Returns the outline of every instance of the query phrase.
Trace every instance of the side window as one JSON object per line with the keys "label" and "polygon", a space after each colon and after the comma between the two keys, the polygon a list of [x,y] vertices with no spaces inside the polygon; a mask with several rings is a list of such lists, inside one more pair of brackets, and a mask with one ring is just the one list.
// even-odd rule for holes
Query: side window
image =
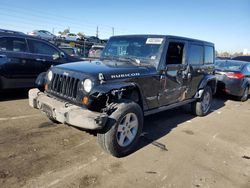
{"label": "side window", "polygon": [[51,56],[57,54],[59,54],[59,52],[51,46],[45,43],[39,41],[33,40],[28,40],[28,43],[30,50],[31,53],[41,54]]}
{"label": "side window", "polygon": [[192,65],[199,64],[203,64],[203,46],[199,45],[192,45],[194,44],[190,45],[188,59],[189,64],[194,64]]}
{"label": "side window", "polygon": [[250,73],[250,66],[249,64],[246,68],[246,69],[249,75]]}
{"label": "side window", "polygon": [[166,64],[182,64],[183,56],[184,43],[176,42],[170,42],[168,47],[166,59]]}
{"label": "side window", "polygon": [[0,39],[0,50],[2,51],[6,51],[21,52],[25,52],[27,51],[27,47],[25,39],[12,37],[3,37],[1,38]]}
{"label": "side window", "polygon": [[214,48],[210,46],[205,46],[205,64],[212,64],[214,61]]}
{"label": "side window", "polygon": [[8,50],[7,47],[7,38],[6,37],[2,37],[1,39],[0,37],[0,51],[4,51]]}

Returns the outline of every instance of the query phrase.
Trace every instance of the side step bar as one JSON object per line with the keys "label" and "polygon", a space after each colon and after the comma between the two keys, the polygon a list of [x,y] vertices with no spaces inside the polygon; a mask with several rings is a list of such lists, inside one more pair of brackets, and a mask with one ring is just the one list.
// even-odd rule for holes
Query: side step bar
{"label": "side step bar", "polygon": [[164,111],[178,107],[195,101],[198,99],[190,99],[176,103],[165,106],[164,106],[150,110],[144,112],[144,116],[146,116],[157,113],[163,111]]}

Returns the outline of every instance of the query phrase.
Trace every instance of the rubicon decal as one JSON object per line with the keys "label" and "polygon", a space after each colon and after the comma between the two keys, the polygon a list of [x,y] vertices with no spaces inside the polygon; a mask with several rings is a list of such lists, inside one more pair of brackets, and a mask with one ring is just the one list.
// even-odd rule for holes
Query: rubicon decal
{"label": "rubicon decal", "polygon": [[140,73],[127,73],[123,74],[119,74],[111,75],[112,80],[113,79],[118,78],[122,78],[131,77],[140,76]]}

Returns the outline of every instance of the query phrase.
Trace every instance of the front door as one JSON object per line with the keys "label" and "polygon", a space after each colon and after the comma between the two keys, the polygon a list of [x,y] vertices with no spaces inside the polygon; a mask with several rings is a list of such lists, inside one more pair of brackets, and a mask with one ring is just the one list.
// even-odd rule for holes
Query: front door
{"label": "front door", "polygon": [[[60,50],[59,52],[56,48],[49,44],[48,43],[37,40],[31,39],[27,39],[30,53],[32,54],[32,58],[31,61],[34,61],[36,65],[36,69],[37,75],[42,72],[46,72],[52,65],[56,65],[64,63],[66,63],[66,59],[60,57]],[[54,57],[58,56],[57,57],[57,58]]]}
{"label": "front door", "polygon": [[185,63],[186,53],[186,48],[187,44],[185,41],[181,41],[177,40],[179,41],[169,41],[166,57],[166,64],[165,68],[161,72],[160,78],[160,82],[161,88],[159,94],[159,102],[160,106],[166,105],[182,101],[186,99],[187,99],[187,94],[189,91],[191,86],[190,82],[191,76],[190,71],[190,66]]}

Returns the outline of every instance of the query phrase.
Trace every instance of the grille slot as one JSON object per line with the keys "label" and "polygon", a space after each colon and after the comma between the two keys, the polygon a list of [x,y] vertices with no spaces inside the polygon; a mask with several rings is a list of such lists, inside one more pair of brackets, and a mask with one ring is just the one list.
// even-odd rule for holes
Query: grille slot
{"label": "grille slot", "polygon": [[77,95],[77,86],[80,80],[76,78],[63,75],[58,74],[54,74],[54,75],[51,82],[50,87],[50,91],[56,93],[56,94],[66,98],[71,98],[75,99]]}

